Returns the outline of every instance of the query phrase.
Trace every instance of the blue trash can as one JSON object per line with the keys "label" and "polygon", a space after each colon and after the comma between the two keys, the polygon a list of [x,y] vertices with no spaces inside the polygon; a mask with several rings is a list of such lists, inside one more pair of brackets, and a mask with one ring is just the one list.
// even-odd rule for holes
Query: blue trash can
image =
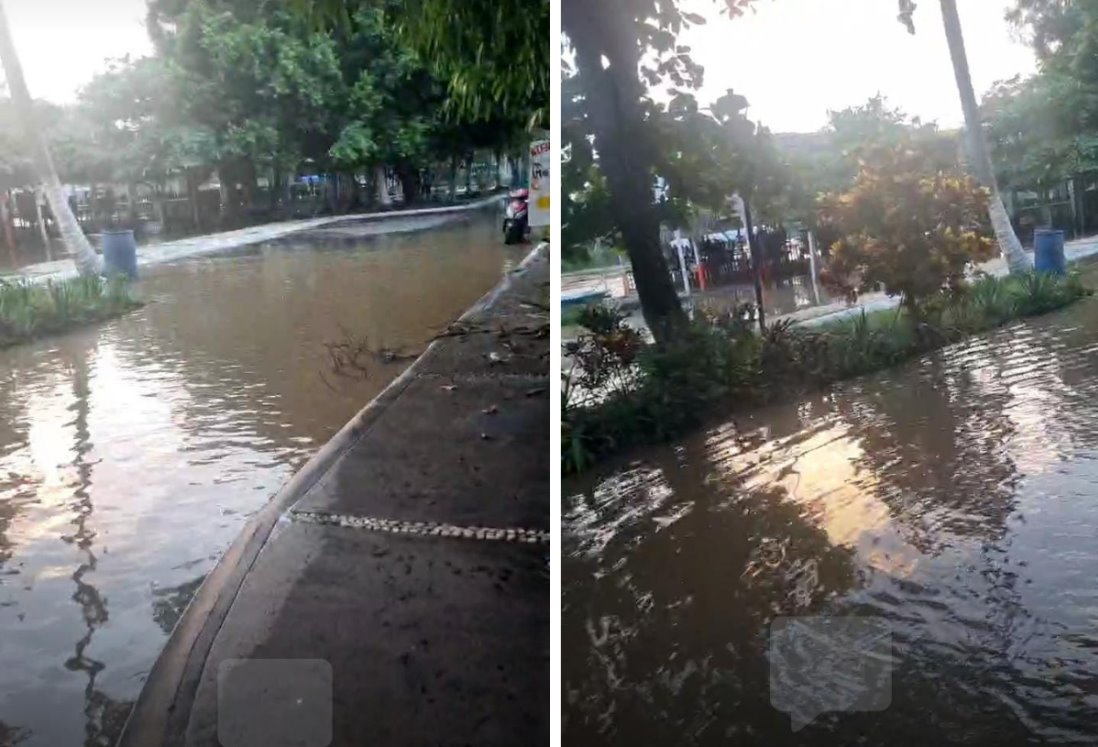
{"label": "blue trash can", "polygon": [[136,243],[133,230],[108,230],[101,233],[101,246],[104,262],[104,274],[109,276],[118,274],[125,275],[131,279],[138,279],[136,252]]}
{"label": "blue trash can", "polygon": [[1064,250],[1065,240],[1065,234],[1063,230],[1045,229],[1036,229],[1034,235],[1035,259],[1035,269],[1039,272],[1047,272],[1057,274],[1064,274],[1066,270],[1066,262]]}

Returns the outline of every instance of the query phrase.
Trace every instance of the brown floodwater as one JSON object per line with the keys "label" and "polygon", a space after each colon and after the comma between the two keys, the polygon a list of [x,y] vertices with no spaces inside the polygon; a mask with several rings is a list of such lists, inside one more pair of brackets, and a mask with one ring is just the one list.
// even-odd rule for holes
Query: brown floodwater
{"label": "brown floodwater", "polygon": [[[563,617],[564,744],[582,745],[845,745],[1098,743],[1098,299],[1091,298],[1055,314],[1005,327],[876,375],[844,383],[828,391],[719,423],[676,444],[641,453],[580,479],[564,482]],[[866,615],[892,632],[891,695],[884,711],[825,714],[795,733],[788,716],[771,706],[768,630],[775,617]],[[823,685],[840,704],[858,683],[842,678]]]}
{"label": "brown floodwater", "polygon": [[332,374],[324,342],[366,338],[371,347],[415,353],[496,283],[525,250],[503,246],[494,216],[486,214],[423,231],[356,239],[345,226],[232,253],[149,268],[138,286],[147,307],[108,324],[0,352],[0,743],[48,747],[112,744],[156,656],[192,594],[246,521],[315,450],[410,362],[368,360],[366,378]]}

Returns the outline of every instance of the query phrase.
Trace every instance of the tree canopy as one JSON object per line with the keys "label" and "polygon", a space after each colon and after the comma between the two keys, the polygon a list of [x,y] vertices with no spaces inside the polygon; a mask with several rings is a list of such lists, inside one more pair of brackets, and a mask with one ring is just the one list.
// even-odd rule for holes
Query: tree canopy
{"label": "tree canopy", "polygon": [[[522,118],[529,124],[547,127],[549,118],[550,8],[549,0],[392,0],[287,0],[296,13],[323,28],[346,30],[355,26],[362,10],[383,10],[402,41],[429,65],[431,72],[447,87],[447,113],[463,121]],[[171,4],[180,0],[160,0]]]}
{"label": "tree canopy", "polygon": [[1007,16],[1034,50],[1040,64],[1036,75],[998,82],[984,99],[983,108],[989,137],[993,145],[997,175],[1006,184],[1014,187],[1045,186],[1098,167],[1098,60],[1098,7],[1094,3],[1062,0],[1019,0]]}
{"label": "tree canopy", "polygon": [[[486,34],[483,19],[470,16],[472,3],[378,1],[335,3],[346,15],[344,22],[323,26],[296,0],[149,0],[146,22],[155,53],[141,59],[118,58],[81,90],[75,105],[49,108],[47,132],[61,178],[70,182],[147,184],[157,188],[173,176],[185,177],[192,190],[216,170],[224,183],[242,185],[247,197],[263,174],[276,191],[298,173],[352,174],[386,168],[398,174],[408,199],[418,196],[424,170],[440,164],[469,163],[475,150],[515,155],[528,138],[530,121],[547,117],[547,61],[536,75],[531,73],[531,56],[548,55],[548,3],[536,3],[509,19],[506,38]],[[22,134],[0,100],[0,145],[12,141],[0,157],[0,179],[12,186],[32,183],[35,177],[19,157]],[[536,24],[544,50],[533,49]],[[502,55],[512,52],[518,56],[506,67]],[[445,39],[438,35],[445,22],[451,24]]]}

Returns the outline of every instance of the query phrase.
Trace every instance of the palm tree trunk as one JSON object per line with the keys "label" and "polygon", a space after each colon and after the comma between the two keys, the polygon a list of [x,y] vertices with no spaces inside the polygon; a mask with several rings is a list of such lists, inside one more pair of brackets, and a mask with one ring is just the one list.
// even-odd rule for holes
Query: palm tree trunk
{"label": "palm tree trunk", "polygon": [[81,275],[96,275],[102,272],[102,262],[84,234],[68,203],[58,175],[55,169],[43,129],[37,124],[32,102],[14,45],[4,7],[0,1],[0,64],[3,68],[13,102],[31,146],[33,162],[44,189],[51,209],[57,221],[63,244],[75,263]]}
{"label": "palm tree trunk", "polygon": [[982,127],[980,114],[971,79],[960,21],[955,0],[940,0],[944,25],[964,114],[969,145],[969,152],[976,178],[990,191],[989,214],[998,243],[1012,274],[1021,273],[1032,270],[1032,262],[1024,250],[1011,224],[996,181],[988,145]]}

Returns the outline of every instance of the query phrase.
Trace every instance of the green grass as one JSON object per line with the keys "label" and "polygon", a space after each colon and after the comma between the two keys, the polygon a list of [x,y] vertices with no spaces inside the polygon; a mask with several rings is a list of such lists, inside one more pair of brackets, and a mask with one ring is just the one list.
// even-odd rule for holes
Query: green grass
{"label": "green grass", "polygon": [[105,279],[97,277],[81,277],[68,280],[33,283],[23,280],[16,282],[0,280],[0,348],[67,331],[80,326],[116,317],[142,305],[132,297],[129,285],[124,279]]}
{"label": "green grass", "polygon": [[1057,276],[1032,274],[1004,278],[982,277],[962,290],[930,299],[916,322],[905,309],[892,309],[860,314],[812,328],[781,321],[773,324],[760,336],[747,322],[724,315],[703,315],[672,342],[661,347],[645,344],[640,334],[625,325],[623,316],[607,308],[584,309],[578,321],[586,332],[565,347],[567,355],[578,364],[565,378],[562,405],[562,466],[566,472],[579,472],[614,453],[680,436],[712,417],[724,415],[740,409],[790,399],[840,380],[879,370],[1014,320],[1060,309],[1092,293],[1075,273]]}

